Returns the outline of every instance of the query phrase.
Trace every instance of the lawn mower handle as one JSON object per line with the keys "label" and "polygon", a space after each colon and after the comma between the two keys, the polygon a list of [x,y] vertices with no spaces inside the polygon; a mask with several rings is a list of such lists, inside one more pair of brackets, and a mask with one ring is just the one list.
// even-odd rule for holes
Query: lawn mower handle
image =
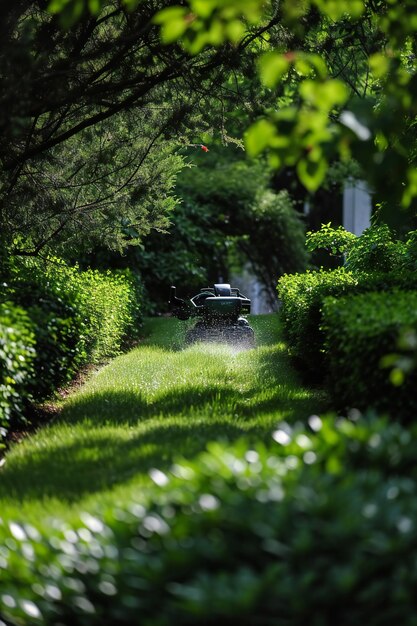
{"label": "lawn mower handle", "polygon": [[176,287],[171,285],[170,292],[170,296],[169,303],[172,314],[176,317],[181,320],[188,320],[192,313],[192,309],[190,305],[185,301],[181,299],[176,296]]}

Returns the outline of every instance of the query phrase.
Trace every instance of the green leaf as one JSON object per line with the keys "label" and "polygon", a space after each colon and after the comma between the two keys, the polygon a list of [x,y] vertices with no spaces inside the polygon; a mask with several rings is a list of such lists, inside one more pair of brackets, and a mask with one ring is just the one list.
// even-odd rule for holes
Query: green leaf
{"label": "green leaf", "polygon": [[402,198],[402,206],[408,208],[412,201],[417,195],[417,168],[410,167],[407,172],[407,184],[404,192]]}
{"label": "green leaf", "polygon": [[52,14],[57,14],[61,12],[71,1],[72,0],[51,0],[47,8],[48,12]]}
{"label": "green leaf", "polygon": [[390,372],[389,379],[390,377],[390,382],[395,386],[400,386],[404,383],[404,379],[405,379],[404,373],[401,369],[397,368],[395,368]]}
{"label": "green leaf", "polygon": [[284,55],[273,52],[268,52],[261,57],[259,63],[259,70],[261,81],[265,86],[270,88],[274,87],[289,69],[290,64]]}
{"label": "green leaf", "polygon": [[153,21],[155,24],[168,25],[171,21],[175,21],[182,18],[186,15],[187,11],[184,7],[172,6],[173,7],[168,7],[160,11],[153,17]]}
{"label": "green leaf", "polygon": [[284,0],[282,3],[282,9],[285,20],[289,22],[296,22],[302,17],[307,14],[310,7],[310,0]]}
{"label": "green leaf", "polygon": [[186,19],[187,9],[182,7],[175,6],[173,7],[169,7],[157,13],[153,19],[153,22],[161,25],[161,38],[163,43],[167,44],[175,42],[184,34],[188,27],[188,23]]}
{"label": "green leaf", "polygon": [[375,53],[369,57],[369,66],[372,72],[376,78],[380,78],[384,77],[387,73],[389,69],[390,64],[389,60],[385,54],[381,53]]}
{"label": "green leaf", "polygon": [[302,76],[309,76],[313,73],[313,69],[311,65],[308,61],[308,58],[302,55],[297,55],[294,65],[297,72]]}
{"label": "green leaf", "polygon": [[338,105],[342,104],[347,100],[349,93],[347,86],[342,81],[335,79],[331,79],[323,82],[318,82],[311,80],[306,80],[301,83],[300,88],[300,93],[304,100],[317,108],[325,111],[329,111]]}
{"label": "green leaf", "polygon": [[74,25],[80,19],[84,12],[84,0],[51,0],[51,1],[47,8],[48,12],[52,14],[59,15],[59,20],[63,28],[67,29]]}
{"label": "green leaf", "polygon": [[227,38],[234,43],[238,43],[242,38],[245,32],[245,27],[241,20],[233,20],[226,26],[226,30]]}
{"label": "green leaf", "polygon": [[245,135],[245,144],[248,154],[253,157],[261,153],[264,149],[270,145],[271,141],[276,134],[276,128],[271,122],[265,119],[261,119],[249,128]]}
{"label": "green leaf", "polygon": [[322,157],[319,161],[312,161],[308,159],[301,159],[297,165],[297,172],[300,180],[307,189],[312,192],[317,190],[324,179],[328,166],[327,161]]}
{"label": "green leaf", "polygon": [[344,15],[348,15],[350,18],[355,19],[359,18],[363,14],[364,8],[364,4],[362,0],[312,0],[322,13],[331,19],[336,21],[341,19]]}
{"label": "green leaf", "polygon": [[102,1],[100,0],[88,0],[88,7],[92,15],[98,15],[102,7]]}
{"label": "green leaf", "polygon": [[319,77],[323,79],[327,77],[328,73],[327,67],[325,62],[324,60],[320,55],[316,54],[309,54],[308,57],[311,64],[313,66],[317,73]]}

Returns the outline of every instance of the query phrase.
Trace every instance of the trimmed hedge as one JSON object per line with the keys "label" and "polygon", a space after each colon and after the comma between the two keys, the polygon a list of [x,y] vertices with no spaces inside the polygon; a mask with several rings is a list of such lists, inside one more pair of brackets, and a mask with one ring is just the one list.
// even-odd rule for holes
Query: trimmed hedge
{"label": "trimmed hedge", "polygon": [[128,270],[101,272],[97,270],[80,271],[77,266],[71,267],[59,259],[54,258],[44,261],[37,259],[17,259],[14,264],[14,269],[10,282],[8,291],[13,295],[13,300],[25,308],[40,306],[47,312],[56,312],[57,316],[64,319],[72,318],[79,334],[76,350],[76,358],[83,362],[89,361],[98,362],[117,354],[124,336],[129,335],[137,336],[142,321],[141,308],[142,291],[139,278]]}
{"label": "trimmed hedge", "polygon": [[321,329],[322,317],[321,307],[326,296],[340,297],[345,295],[376,291],[389,291],[396,287],[406,289],[417,289],[417,274],[413,272],[391,272],[387,273],[363,272],[351,272],[341,268],[334,270],[309,271],[303,274],[285,275],[278,281],[278,295],[282,302],[280,314],[289,344],[290,353],[298,360],[302,368],[312,377],[318,380],[323,380],[326,372],[326,366],[323,354],[324,335]]}
{"label": "trimmed hedge", "polygon": [[343,269],[328,271],[322,269],[318,271],[307,271],[306,273],[285,275],[278,280],[278,295],[282,303],[280,314],[284,326],[284,330],[289,343],[290,354],[298,359],[307,370],[315,371],[318,365],[323,367],[322,358],[320,352],[323,341],[320,329],[321,317],[320,309],[323,298],[327,295],[339,295],[345,293],[348,286],[356,287],[358,283],[358,278]]}
{"label": "trimmed hedge", "polygon": [[79,522],[69,523],[54,519],[35,525],[20,521],[0,524],[1,614],[8,626],[133,626],[190,626],[194,624],[218,625],[331,626],[371,626],[417,626],[416,568],[417,546],[417,490],[415,460],[417,453],[417,431],[380,419],[340,419],[311,417],[308,429],[280,424],[273,436],[277,443],[271,449],[260,445],[250,448],[242,441],[231,447],[214,444],[194,461],[180,461],[168,476],[157,470],[150,471],[157,486],[149,493],[146,501],[117,503],[112,509],[81,514]]}
{"label": "trimmed hedge", "polygon": [[[1,333],[5,352],[18,351],[17,360],[26,359],[26,346],[33,351],[31,373],[24,376],[24,384],[20,384],[19,394],[29,400],[41,401],[48,397],[59,386],[70,380],[84,363],[99,363],[119,353],[125,337],[137,337],[141,323],[141,281],[129,271],[119,272],[79,271],[77,267],[70,267],[58,259],[41,260],[37,259],[14,259],[5,294],[31,327],[32,339],[22,340],[18,347],[12,334]],[[0,403],[3,407],[3,422],[15,419],[17,423],[25,423],[24,411],[25,401],[13,399],[9,391],[3,390]],[[17,320],[10,328],[23,326]]]}
{"label": "trimmed hedge", "polygon": [[2,447],[1,440],[7,433],[7,427],[13,415],[22,413],[26,403],[30,399],[26,389],[29,381],[33,377],[35,352],[34,346],[35,340],[33,326],[26,312],[13,304],[8,302],[0,305],[0,448]]}
{"label": "trimmed hedge", "polygon": [[417,258],[416,239],[417,231],[409,231],[406,242],[394,239],[394,234],[386,224],[373,225],[363,231],[361,235],[357,236],[340,226],[334,229],[329,222],[328,224],[322,224],[319,230],[306,233],[306,247],[312,252],[318,249],[325,249],[331,256],[344,257],[344,268],[353,271],[368,271],[387,272],[406,269],[415,270]]}
{"label": "trimmed hedge", "polygon": [[380,367],[382,359],[388,355],[397,352],[400,330],[408,327],[417,329],[417,292],[395,290],[391,292],[366,294],[339,298],[325,298],[323,304],[323,320],[322,329],[325,334],[325,347],[328,364],[329,382],[328,386],[337,407],[355,406],[360,409],[370,407],[389,412],[392,416],[412,420],[417,416],[417,369],[412,370],[405,378],[402,385],[394,386],[390,380],[388,369]]}

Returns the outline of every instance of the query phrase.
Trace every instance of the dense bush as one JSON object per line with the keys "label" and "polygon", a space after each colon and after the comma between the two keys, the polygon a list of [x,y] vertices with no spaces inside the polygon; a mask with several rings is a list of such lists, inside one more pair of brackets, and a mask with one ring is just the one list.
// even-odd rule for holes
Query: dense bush
{"label": "dense bush", "polygon": [[414,420],[417,413],[417,370],[410,372],[399,386],[394,386],[390,380],[389,371],[381,366],[383,358],[396,352],[400,328],[417,328],[417,292],[405,292],[396,290],[388,293],[370,293],[340,298],[325,298],[323,305],[323,328],[325,335],[325,345],[329,376],[329,389],[333,395],[335,407],[354,406],[359,408],[372,407],[389,412],[394,417]]}
{"label": "dense bush", "polygon": [[1,614],[8,626],[96,626],[156,626],[214,624],[321,626],[373,626],[416,626],[417,542],[414,523],[417,517],[417,492],[415,460],[417,453],[417,429],[406,431],[399,424],[378,420],[322,419],[312,415],[308,429],[280,424],[274,434],[275,447],[257,446],[250,448],[242,441],[229,448],[216,443],[194,461],[181,462],[172,468],[172,476],[155,470],[150,473],[157,485],[145,501],[119,503],[109,510],[80,514],[80,520],[72,524],[54,519],[35,526],[19,520],[0,526]]}
{"label": "dense bush", "polygon": [[351,249],[357,240],[357,236],[341,226],[335,228],[331,226],[331,222],[326,224],[322,224],[318,231],[310,231],[306,233],[306,247],[311,252],[321,249],[326,251],[329,255],[341,257],[348,251]]}
{"label": "dense bush", "polygon": [[362,236],[357,236],[341,227],[333,228],[330,223],[321,225],[320,231],[306,233],[306,243],[308,250],[312,252],[318,249],[324,249],[332,256],[344,257],[344,268],[354,271],[365,271],[388,272],[402,269],[415,270],[417,261],[416,232],[410,231],[405,242],[396,239],[387,224],[373,225],[363,231]]}
{"label": "dense bush", "polygon": [[401,241],[395,240],[392,232],[386,224],[382,224],[377,226],[372,226],[364,231],[360,237],[357,237],[351,248],[347,253],[345,267],[353,271],[366,271],[389,272],[401,268],[403,263],[404,245]]}
{"label": "dense bush", "polygon": [[35,352],[34,347],[35,339],[32,325],[26,312],[22,309],[10,303],[0,304],[0,449],[2,439],[5,435],[10,421],[14,414],[22,414],[29,395],[27,389],[34,374],[34,362]]}
{"label": "dense bush", "polygon": [[278,283],[278,294],[282,302],[281,315],[288,340],[291,354],[298,359],[302,367],[308,372],[318,378],[322,378],[325,366],[323,355],[324,334],[321,328],[323,299],[328,296],[340,297],[344,295],[376,291],[389,291],[396,287],[407,289],[417,288],[417,274],[410,272],[351,272],[341,268],[328,271],[322,270],[283,276]]}
{"label": "dense bush", "polygon": [[[31,351],[33,375],[24,377],[19,393],[24,397],[38,401],[45,399],[60,385],[70,380],[81,366],[88,362],[98,363],[117,354],[126,336],[136,337],[139,329],[141,318],[141,284],[129,271],[102,273],[90,270],[81,273],[76,267],[70,267],[58,259],[43,261],[36,259],[16,259],[13,264],[5,292],[8,299],[12,301],[25,320],[30,320],[34,341],[19,335],[19,340],[12,334],[6,332],[2,334],[5,354],[9,352],[19,352],[16,358],[21,361],[26,357],[26,349]],[[8,420],[13,413],[15,419],[23,419],[22,409],[24,402],[11,400],[11,396],[3,402],[8,405]]]}
{"label": "dense bush", "polygon": [[118,353],[123,336],[128,333],[132,335],[137,334],[141,321],[141,288],[138,278],[128,271],[100,272],[96,270],[88,270],[80,272],[77,266],[71,267],[58,259],[43,261],[36,259],[17,259],[14,265],[14,271],[9,283],[9,292],[13,294],[13,300],[28,309],[34,306],[41,306],[46,313],[51,312],[51,307],[55,307],[57,316],[63,319],[71,318],[78,331],[78,337],[76,349],[76,359],[84,363],[87,359],[97,362]]}
{"label": "dense bush", "polygon": [[358,279],[350,273],[342,269],[331,271],[308,271],[302,274],[292,274],[283,276],[278,283],[278,295],[282,304],[280,311],[280,316],[283,322],[285,332],[288,339],[290,354],[300,360],[304,367],[313,371],[321,364],[320,352],[322,345],[322,337],[320,329],[321,313],[320,309],[323,297],[330,294],[336,295],[345,293],[347,286],[354,286],[358,285]]}

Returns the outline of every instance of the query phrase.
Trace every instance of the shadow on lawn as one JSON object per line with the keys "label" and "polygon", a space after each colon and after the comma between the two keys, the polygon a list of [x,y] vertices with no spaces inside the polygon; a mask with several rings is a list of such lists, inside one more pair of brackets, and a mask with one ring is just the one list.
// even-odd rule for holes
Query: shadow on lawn
{"label": "shadow on lawn", "polygon": [[185,386],[178,386],[169,391],[160,394],[155,398],[148,399],[139,391],[135,393],[129,392],[107,391],[100,393],[80,395],[73,401],[70,407],[63,409],[60,420],[67,423],[74,424],[88,420],[97,425],[104,424],[124,424],[135,426],[144,421],[152,418],[174,416],[187,416],[204,413],[213,413],[213,406],[220,405],[226,410],[229,405],[233,403],[236,393],[233,389],[217,385],[197,386],[189,385]]}
{"label": "shadow on lawn", "polygon": [[131,435],[86,428],[83,433],[78,433],[67,445],[60,444],[19,460],[8,473],[6,466],[2,471],[2,479],[0,487],[0,496],[23,501],[30,499],[56,498],[70,503],[75,502],[87,495],[126,483],[139,474],[147,474],[151,467],[166,470],[171,466],[174,459],[182,455],[191,458],[205,448],[208,442],[219,438],[220,431],[223,439],[231,441],[240,437],[244,433],[240,427],[215,421],[211,424],[191,421],[187,419],[176,419],[175,423],[160,424],[138,433],[133,430]]}
{"label": "shadow on lawn", "polygon": [[[325,398],[315,391],[311,393],[300,388],[297,376],[288,366],[287,358],[281,347],[274,346],[253,351],[254,380],[240,391],[241,380],[218,381],[208,380],[203,384],[178,384],[165,391],[148,398],[140,391],[104,391],[100,393],[76,395],[65,407],[59,420],[43,433],[50,436],[49,444],[35,446],[30,453],[14,459],[9,469],[7,465],[1,471],[0,497],[12,497],[19,501],[54,497],[71,503],[91,494],[124,484],[155,467],[165,471],[179,455],[191,458],[204,449],[209,441],[220,440],[234,441],[244,435],[250,440],[268,440],[274,425],[282,418],[288,421],[305,420],[311,413],[325,410]],[[60,423],[69,430],[67,444],[57,437],[54,445],[54,427],[60,428]]]}
{"label": "shadow on lawn", "polygon": [[253,356],[256,372],[250,385],[246,385],[243,392],[238,386],[243,382],[232,379],[221,383],[216,376],[211,377],[207,372],[207,378],[203,383],[179,382],[165,391],[158,392],[154,395],[143,393],[139,387],[136,391],[104,391],[92,394],[79,394],[63,409],[60,420],[66,423],[75,424],[88,420],[95,425],[106,424],[125,424],[133,426],[153,418],[178,416],[191,418],[202,415],[208,419],[217,415],[241,420],[259,418],[267,414],[285,412],[288,421],[304,420],[313,412],[325,409],[324,395],[317,391],[307,392],[301,388],[296,374],[288,367],[286,355],[277,347],[256,350]]}

